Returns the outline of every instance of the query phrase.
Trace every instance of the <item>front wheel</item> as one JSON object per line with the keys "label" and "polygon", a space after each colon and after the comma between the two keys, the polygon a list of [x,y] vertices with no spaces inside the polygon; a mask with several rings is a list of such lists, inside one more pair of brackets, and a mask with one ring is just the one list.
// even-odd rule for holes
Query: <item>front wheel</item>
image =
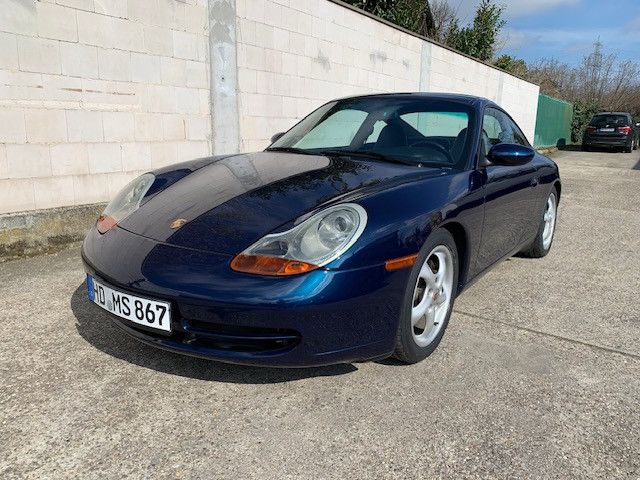
{"label": "front wheel", "polygon": [[447,230],[438,230],[431,235],[421,250],[410,274],[405,293],[396,339],[395,357],[402,362],[410,364],[419,362],[431,354],[441,341],[449,320],[457,290],[459,263],[455,241]]}
{"label": "front wheel", "polygon": [[532,245],[526,250],[521,252],[521,255],[532,258],[540,258],[546,256],[549,252],[554,238],[557,216],[557,190],[554,188],[547,200],[543,216],[538,233]]}

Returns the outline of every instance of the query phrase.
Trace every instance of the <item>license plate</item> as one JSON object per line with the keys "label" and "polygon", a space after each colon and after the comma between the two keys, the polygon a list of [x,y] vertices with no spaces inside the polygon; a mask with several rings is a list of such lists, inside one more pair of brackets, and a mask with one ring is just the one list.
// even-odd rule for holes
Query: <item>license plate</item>
{"label": "license plate", "polygon": [[116,290],[95,279],[92,275],[87,275],[87,284],[88,296],[90,300],[102,308],[117,316],[128,320],[137,324],[167,332],[171,332],[171,315],[169,303],[143,298]]}
{"label": "license plate", "polygon": [[610,133],[615,131],[615,129],[613,128],[602,128],[598,131],[605,133]]}

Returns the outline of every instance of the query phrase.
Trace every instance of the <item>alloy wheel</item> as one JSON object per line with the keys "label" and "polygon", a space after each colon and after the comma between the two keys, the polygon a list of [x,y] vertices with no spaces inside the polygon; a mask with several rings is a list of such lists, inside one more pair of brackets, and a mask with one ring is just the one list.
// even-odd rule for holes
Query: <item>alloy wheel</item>
{"label": "alloy wheel", "polygon": [[421,347],[427,346],[436,338],[443,326],[447,317],[452,298],[454,272],[452,252],[444,245],[438,245],[430,252],[420,270],[414,290],[411,314],[411,322],[413,337],[416,344]]}
{"label": "alloy wheel", "polygon": [[544,249],[546,250],[550,248],[554,233],[556,221],[557,211],[557,204],[556,197],[553,192],[549,197],[547,203],[544,214],[544,227],[542,237],[542,241]]}

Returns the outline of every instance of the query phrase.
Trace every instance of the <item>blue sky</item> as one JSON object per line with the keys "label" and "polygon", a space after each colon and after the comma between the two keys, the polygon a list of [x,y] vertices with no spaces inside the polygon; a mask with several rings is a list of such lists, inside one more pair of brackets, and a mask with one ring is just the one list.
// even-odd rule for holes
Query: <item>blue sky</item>
{"label": "blue sky", "polygon": [[[593,45],[599,37],[607,52],[617,52],[621,58],[640,60],[640,0],[499,0],[495,3],[504,4],[507,23],[500,41],[499,53],[505,53],[519,57],[531,62],[544,57],[548,58],[552,57],[569,64],[576,64],[593,49]],[[471,20],[479,0],[446,0],[458,13],[463,22]]]}

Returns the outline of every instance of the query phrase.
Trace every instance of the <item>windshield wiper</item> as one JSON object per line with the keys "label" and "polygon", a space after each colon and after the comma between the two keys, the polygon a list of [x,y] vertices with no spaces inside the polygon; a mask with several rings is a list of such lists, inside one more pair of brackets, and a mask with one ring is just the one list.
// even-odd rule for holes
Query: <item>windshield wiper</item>
{"label": "windshield wiper", "polygon": [[344,150],[337,149],[333,150],[323,150],[317,153],[324,155],[335,156],[354,156],[374,159],[390,163],[394,163],[413,166],[420,166],[420,163],[404,160],[394,157],[390,157],[380,153],[361,150]]}
{"label": "windshield wiper", "polygon": [[299,148],[291,147],[271,147],[266,149],[266,151],[293,153],[299,154],[310,155],[316,155],[318,154],[314,152],[309,150]]}

